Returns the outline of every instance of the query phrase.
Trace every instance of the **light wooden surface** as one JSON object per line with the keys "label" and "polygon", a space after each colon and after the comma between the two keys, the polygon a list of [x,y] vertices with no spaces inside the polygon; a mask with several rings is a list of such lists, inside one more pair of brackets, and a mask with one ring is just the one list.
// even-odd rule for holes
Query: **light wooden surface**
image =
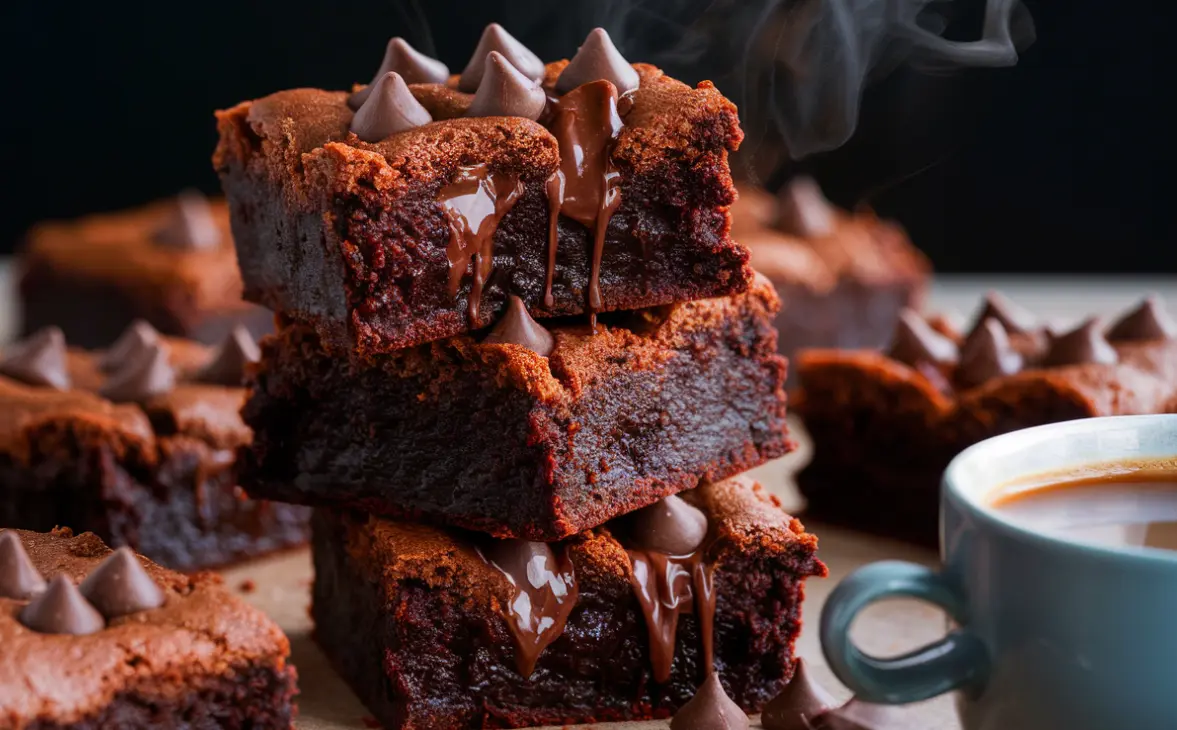
{"label": "light wooden surface", "polygon": [[[368,713],[330,668],[310,638],[311,624],[307,613],[312,572],[308,554],[304,549],[225,571],[226,583],[248,601],[264,609],[280,623],[291,639],[294,662],[299,669],[301,691],[299,729],[308,730],[364,729]],[[955,312],[963,321],[971,315],[985,291],[996,288],[1050,321],[1064,326],[1092,313],[1111,317],[1136,302],[1145,293],[1154,292],[1166,297],[1171,311],[1177,303],[1177,278],[1118,278],[1082,279],[1059,277],[943,277],[934,284],[929,301],[929,310]],[[877,560],[894,558],[934,564],[937,556],[928,551],[810,522],[806,527],[820,536],[820,555],[830,568],[829,579],[809,581],[804,615],[807,621],[797,649],[812,665],[814,675],[842,697],[848,695],[825,666],[816,634],[817,617],[828,594],[840,579],[861,565]],[[891,601],[872,608],[861,617],[853,631],[862,648],[881,655],[900,653],[943,635],[946,618],[937,610],[914,601]],[[753,472],[791,507],[799,504],[789,475],[807,459],[808,445],[801,435],[802,450]],[[906,708],[909,730],[959,730],[959,725],[949,696]],[[12,337],[18,317],[11,262],[0,260],[0,343]],[[624,724],[646,728],[666,728],[666,722]],[[249,582],[251,591],[240,590]]]}

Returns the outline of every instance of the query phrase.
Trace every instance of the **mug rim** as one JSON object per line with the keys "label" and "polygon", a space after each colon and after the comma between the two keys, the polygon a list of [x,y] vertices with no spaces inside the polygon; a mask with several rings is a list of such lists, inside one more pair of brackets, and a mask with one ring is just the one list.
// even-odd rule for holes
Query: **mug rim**
{"label": "mug rim", "polygon": [[[1117,426],[1129,426],[1135,430],[1154,429],[1162,427],[1177,429],[1177,414],[1135,415],[1093,417],[1045,424],[994,436],[967,447],[952,459],[943,475],[941,485],[941,553],[946,548],[943,530],[943,514],[944,502],[951,499],[989,527],[1010,536],[1048,548],[1079,550],[1107,559],[1124,559],[1168,566],[1177,565],[1177,551],[1150,547],[1134,546],[1115,547],[1097,543],[1086,543],[1031,530],[1003,516],[980,498],[967,494],[961,487],[960,473],[972,460],[998,458],[1015,448],[1025,448],[1026,437],[1042,442],[1057,439],[1070,434],[1089,434]],[[1116,461],[1116,456],[1089,461],[1094,464]]]}

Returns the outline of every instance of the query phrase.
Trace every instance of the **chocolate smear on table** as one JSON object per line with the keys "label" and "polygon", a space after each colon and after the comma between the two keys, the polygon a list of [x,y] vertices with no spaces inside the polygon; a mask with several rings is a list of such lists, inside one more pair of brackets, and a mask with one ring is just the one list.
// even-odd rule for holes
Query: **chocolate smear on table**
{"label": "chocolate smear on table", "polygon": [[696,691],[695,695],[675,713],[670,724],[671,730],[747,730],[750,726],[748,717],[738,705],[726,694],[716,672],[711,671],[704,682]]}
{"label": "chocolate smear on table", "polygon": [[554,348],[554,336],[530,315],[522,299],[515,295],[510,295],[507,311],[483,341],[484,344],[515,344],[528,348],[543,357],[548,357]]}
{"label": "chocolate smear on table", "polygon": [[248,365],[258,362],[260,355],[259,347],[248,330],[239,324],[234,326],[225,340],[217,349],[210,360],[197,374],[195,379],[200,382],[225,386],[238,387],[243,385]]}
{"label": "chocolate smear on table", "polygon": [[1163,302],[1155,295],[1149,295],[1137,307],[1125,315],[1108,329],[1106,336],[1109,341],[1134,341],[1167,340],[1177,338],[1177,324],[1165,309]]}
{"label": "chocolate smear on table", "polygon": [[376,82],[386,74],[392,72],[399,74],[406,84],[445,84],[449,77],[449,69],[445,64],[418,51],[402,38],[394,37],[388,42],[384,56],[378,70],[369,84],[348,96],[347,104],[354,110],[359,109],[370,95]]}
{"label": "chocolate smear on table", "polygon": [[966,387],[979,385],[993,378],[1013,375],[1022,369],[1024,362],[1022,355],[1014,349],[1006,331],[998,319],[991,317],[981,322],[967,338],[961,348],[960,355],[960,364],[956,372],[957,380]]}
{"label": "chocolate smear on table", "polygon": [[508,62],[529,79],[539,82],[545,75],[545,66],[542,60],[511,35],[500,24],[492,23],[485,28],[473,53],[459,80],[459,90],[469,93],[475,92],[479,87],[486,71],[486,60],[489,52],[496,51],[504,56]]}
{"label": "chocolate smear on table", "polygon": [[[560,168],[556,174],[562,176],[562,183],[554,184],[549,180],[548,193],[559,192],[559,198],[549,198],[550,206],[589,229],[593,244],[587,303],[591,322],[595,330],[596,315],[603,307],[600,289],[600,268],[606,232],[611,217],[621,204],[620,175],[611,160],[612,147],[623,125],[618,110],[617,88],[609,81],[602,80],[583,84],[559,99],[555,105],[550,130],[558,141],[560,153]],[[545,304],[552,301],[551,286],[557,245],[556,226],[551,224],[549,231],[549,265],[546,279]]]}
{"label": "chocolate smear on table", "polygon": [[77,587],[65,575],[59,575],[49,581],[45,590],[33,599],[20,613],[19,620],[26,627],[40,633],[55,634],[86,635],[102,630],[105,626],[105,618],[82,595]]}
{"label": "chocolate smear on table", "polygon": [[7,530],[0,532],[0,598],[19,600],[28,600],[45,589],[45,581],[31,561],[18,535],[14,531]]}
{"label": "chocolate smear on table", "polygon": [[917,367],[923,363],[944,367],[953,365],[958,361],[959,353],[955,342],[935,330],[918,313],[906,308],[901,312],[888,354],[892,358],[913,367]]}
{"label": "chocolate smear on table", "polygon": [[777,227],[784,232],[804,238],[817,238],[828,235],[833,231],[835,216],[834,208],[825,197],[817,182],[808,176],[799,176],[792,179],[782,190],[779,195],[778,216]]}
{"label": "chocolate smear on table", "polygon": [[819,715],[809,723],[813,730],[905,730],[910,727],[910,721],[900,707],[865,702],[857,699],[852,699],[843,705]]}
{"label": "chocolate smear on table", "polygon": [[164,593],[148,574],[135,554],[128,547],[120,547],[109,556],[82,581],[80,589],[83,596],[108,619],[161,607],[165,601]]}
{"label": "chocolate smear on table", "polygon": [[355,113],[349,129],[364,142],[375,143],[394,135],[432,122],[432,116],[415,98],[402,77],[395,72],[388,72],[374,82],[371,93],[360,108]]}
{"label": "chocolate smear on table", "polygon": [[176,378],[175,370],[170,363],[167,350],[161,343],[156,343],[128,358],[119,370],[112,374],[99,391],[100,395],[114,402],[142,402],[169,391],[174,387]]}
{"label": "chocolate smear on table", "polygon": [[1075,328],[1062,334],[1049,333],[1049,347],[1041,364],[1046,367],[1085,364],[1116,364],[1119,359],[1118,354],[1102,333],[1100,320],[1094,317],[1086,320]]}
{"label": "chocolate smear on table", "polygon": [[674,657],[678,618],[681,613],[695,613],[699,622],[705,671],[711,672],[713,665],[715,597],[713,586],[713,565],[706,559],[703,545],[707,532],[707,517],[698,509],[676,496],[671,497],[620,519],[617,524],[631,562],[631,583],[646,620],[650,645],[649,649],[655,682],[667,682],[670,676]]}
{"label": "chocolate smear on table", "polygon": [[571,562],[566,559],[559,561],[549,544],[516,539],[492,540],[480,548],[480,556],[506,578],[513,588],[510,602],[505,608],[507,621],[515,641],[516,666],[520,675],[526,678],[531,675],[542,651],[562,634],[568,617],[577,600],[578,590]]}
{"label": "chocolate smear on table", "polygon": [[200,251],[216,249],[222,244],[222,232],[207,198],[197,190],[189,189],[180,193],[175,200],[175,204],[167,220],[154,234],[154,241],[160,245],[185,251]]}
{"label": "chocolate smear on table", "polygon": [[0,363],[0,374],[29,385],[53,388],[59,390],[67,390],[71,384],[67,363],[67,351],[64,334],[59,327],[50,326],[43,328],[24,340],[7,349]]}
{"label": "chocolate smear on table", "polygon": [[990,291],[987,295],[980,311],[975,319],[974,330],[978,328],[988,319],[996,319],[1009,335],[1023,335],[1030,334],[1039,329],[1034,315],[1028,310],[1016,304],[1000,293],[995,291]]}
{"label": "chocolate smear on table", "polygon": [[449,289],[451,295],[457,296],[463,278],[472,268],[472,281],[468,298],[468,319],[473,327],[478,323],[480,303],[484,287],[493,270],[493,237],[499,223],[523,194],[524,186],[517,176],[492,171],[484,164],[459,167],[454,180],[440,190],[437,200],[441,205],[450,229],[450,238],[446,251],[450,269]]}
{"label": "chocolate smear on table", "polygon": [[160,335],[150,324],[141,319],[136,319],[104,353],[99,360],[99,368],[105,372],[110,372],[121,368],[125,362],[135,359],[144,351],[157,344],[160,340]]}
{"label": "chocolate smear on table", "polygon": [[486,59],[484,76],[466,113],[470,117],[509,116],[537,120],[543,112],[547,103],[547,94],[539,84],[521,73],[500,53],[492,51]]}
{"label": "chocolate smear on table", "polygon": [[566,93],[583,84],[599,80],[609,80],[617,89],[619,94],[624,94],[639,88],[640,80],[638,73],[621,54],[613,43],[607,31],[598,27],[591,31],[574,56],[558,77],[555,86],[557,92]]}
{"label": "chocolate smear on table", "polygon": [[836,706],[833,696],[811,678],[804,659],[795,659],[792,678],[787,686],[774,698],[767,703],[762,711],[761,724],[765,730],[812,730],[811,720]]}

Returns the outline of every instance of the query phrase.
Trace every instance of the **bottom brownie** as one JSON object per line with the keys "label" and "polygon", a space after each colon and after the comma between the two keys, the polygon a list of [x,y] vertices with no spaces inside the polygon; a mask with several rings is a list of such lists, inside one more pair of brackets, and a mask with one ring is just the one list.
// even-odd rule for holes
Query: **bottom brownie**
{"label": "bottom brownie", "polygon": [[289,643],[276,624],[226,591],[216,576],[206,573],[189,577],[163,569],[127,552],[112,553],[95,535],[58,530],[47,534],[0,529],[0,727],[17,730],[159,728],[267,730],[292,727],[297,673],[288,663]]}
{"label": "bottom brownie", "polygon": [[[756,712],[789,681],[793,664],[793,644],[800,630],[804,580],[826,572],[816,555],[816,540],[755,482],[738,478],[688,491],[678,505],[695,505],[706,517],[706,538],[691,554],[674,556],[634,548],[634,522],[626,517],[552,545],[493,539],[479,534],[319,509],[312,520],[315,573],[312,610],[318,644],[378,720],[389,728],[453,728],[514,727],[666,717],[691,698],[713,665],[731,698],[747,711]],[[552,601],[557,592],[519,591],[497,566],[511,560],[492,557],[507,549],[521,549],[527,557],[516,562],[534,585],[537,554],[561,563],[563,601]],[[646,569],[661,577],[646,584],[647,596],[669,575],[674,599],[643,603],[634,591]],[[529,614],[545,628],[534,634],[521,634],[509,623]],[[657,635],[668,639],[652,644],[645,617],[653,605],[660,616]],[[657,572],[664,565],[681,566],[684,572]]]}

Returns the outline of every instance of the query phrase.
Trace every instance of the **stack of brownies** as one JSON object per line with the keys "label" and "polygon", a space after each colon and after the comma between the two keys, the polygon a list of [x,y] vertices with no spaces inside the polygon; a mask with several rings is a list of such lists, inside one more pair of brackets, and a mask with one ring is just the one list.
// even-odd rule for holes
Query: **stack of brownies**
{"label": "stack of brownies", "polygon": [[391,728],[522,726],[669,716],[713,673],[743,711],[757,711],[790,680],[805,578],[824,574],[813,538],[743,471],[790,450],[785,424],[785,361],[775,353],[777,296],[728,234],[733,188],[726,156],[741,140],[735,107],[706,82],[692,89],[648,65],[626,63],[603,30],[593,31],[572,60],[545,64],[498,26],[490,25],[460,76],[394,38],[373,82],[350,93],[303,89],[282,92],[221,112],[216,162],[228,199],[247,298],[278,312],[278,332],[266,340],[243,416],[256,435],[243,460],[241,482],[253,496],[313,506],[314,616],[318,644],[377,718]]}

